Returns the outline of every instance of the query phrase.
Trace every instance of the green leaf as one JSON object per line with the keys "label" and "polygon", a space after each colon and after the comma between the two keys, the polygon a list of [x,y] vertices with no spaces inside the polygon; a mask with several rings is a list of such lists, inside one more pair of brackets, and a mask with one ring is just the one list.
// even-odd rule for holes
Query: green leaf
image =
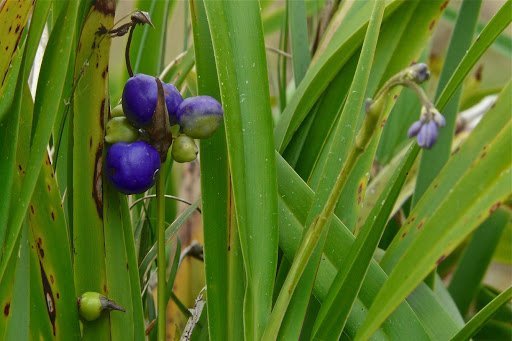
{"label": "green leaf", "polygon": [[381,263],[384,269],[390,273],[390,277],[379,292],[372,305],[367,317],[356,338],[367,339],[385,319],[431,270],[489,215],[494,210],[509,196],[512,191],[509,184],[511,156],[506,150],[508,144],[512,143],[512,137],[508,132],[512,125],[511,119],[507,115],[507,98],[511,95],[512,83],[502,93],[494,109],[489,112],[456,154],[449,161],[410,214],[406,222],[386,253]]}
{"label": "green leaf", "polygon": [[462,340],[467,340],[471,338],[493,315],[500,307],[508,302],[512,299],[512,287],[510,287],[504,291],[473,317],[473,318],[451,339],[455,341]]}
{"label": "green leaf", "polygon": [[6,239],[6,245],[0,265],[0,278],[2,278],[8,261],[12,254],[16,240],[20,232],[22,223],[31,197],[37,181],[55,117],[60,102],[69,61],[72,53],[72,44],[75,33],[75,24],[78,6],[77,2],[69,2],[61,17],[62,24],[54,29],[49,39],[43,60],[34,107],[34,116],[39,116],[44,112],[45,120],[39,120],[33,128],[34,133],[31,145],[30,157],[21,190],[17,200],[17,204],[11,211],[12,217],[11,232]]}
{"label": "green leaf", "polygon": [[[239,340],[243,338],[243,307],[242,303],[244,292],[244,272],[235,216],[233,199],[231,189],[225,130],[223,125],[211,138],[200,141],[202,210],[207,294],[207,306],[208,332],[211,340]],[[190,5],[197,73],[198,93],[202,95],[208,95],[220,100],[220,93],[212,43],[203,1],[192,0]]]}
{"label": "green leaf", "polygon": [[309,50],[309,44],[305,0],[292,1],[288,0],[287,3],[289,14],[289,19],[292,55],[295,82],[296,86],[300,83],[307,71],[311,58]]}
{"label": "green leaf", "polygon": [[[293,262],[289,273],[277,300],[266,331],[266,336],[276,335],[283,319],[289,303],[292,299],[293,292],[297,286],[302,294],[293,296],[295,300],[303,300],[304,295],[309,297],[316,275],[316,271],[322,252],[327,234],[328,225],[322,230],[318,230],[319,235],[310,255],[308,256],[309,260],[300,265],[302,269],[297,265],[302,261],[296,256]],[[373,60],[385,7],[384,2],[377,1],[373,9],[356,70],[345,105],[342,110],[341,117],[346,116],[357,117],[351,113],[359,111],[363,104],[364,96]],[[332,145],[329,151],[330,157],[326,161],[320,183],[311,207],[308,212],[307,218],[305,222],[306,230],[314,228],[315,221],[323,211],[324,206],[329,205],[328,200],[338,201],[338,196],[332,197],[331,190],[337,186],[340,176],[328,176],[333,173],[340,174],[342,161],[347,158],[348,149],[344,155],[339,153],[338,145]],[[339,120],[334,130],[334,141],[348,141],[351,146],[356,133],[347,134],[346,127],[351,125]],[[303,245],[308,240],[307,235],[303,235]],[[306,306],[302,305],[303,313],[301,318],[303,320]],[[332,211],[326,214],[331,216]],[[303,250],[302,245],[299,250]],[[295,281],[294,276],[298,276]],[[346,178],[340,180],[346,181]],[[331,207],[334,209],[335,204]],[[298,275],[293,272],[297,271]]]}
{"label": "green leaf", "polygon": [[[324,52],[313,63],[303,81],[297,88],[275,128],[274,135],[277,150],[282,152],[290,141],[292,136],[298,128],[320,96],[339,71],[352,55],[359,47],[363,40],[363,38],[371,11],[371,7],[372,3],[368,2],[366,7],[356,15],[350,16],[344,24],[343,29],[338,30],[333,37],[331,42]],[[402,1],[395,0],[387,4],[384,16],[385,18],[395,11]]]}
{"label": "green leaf", "polygon": [[[288,260],[292,260],[300,242],[304,227],[307,211],[314,197],[314,193],[293,170],[276,151],[279,190],[280,194],[279,209],[280,247]],[[327,238],[323,256],[320,262],[314,287],[314,295],[321,303],[325,298],[337,271],[343,268],[343,263],[355,238],[350,231],[337,217],[333,217]],[[353,337],[367,314],[367,310],[378,290],[383,284],[387,278],[385,273],[376,262],[372,261],[364,281],[358,298],[355,303],[344,330],[346,334]],[[409,305],[405,301],[400,306],[375,335],[375,339],[397,339],[404,335],[416,340],[425,340],[430,338],[427,333]],[[422,303],[426,306],[432,306],[432,300],[426,296]]]}
{"label": "green leaf", "polygon": [[462,59],[457,67],[453,72],[445,87],[437,98],[436,107],[440,109],[444,108],[455,91],[472,68],[487,49],[499,35],[512,21],[512,0],[508,0],[506,2],[489,22],[476,39]]}
{"label": "green leaf", "polygon": [[215,2],[204,2],[212,39],[223,107],[230,169],[238,230],[247,279],[244,306],[244,332],[246,338],[256,339],[260,337],[270,312],[277,258],[277,185],[275,179],[275,168],[274,145],[272,135],[272,121],[268,85],[264,40],[258,1],[233,2]]}
{"label": "green leaf", "polygon": [[[453,93],[442,112],[446,120],[446,126],[440,129],[439,136],[437,141],[431,150],[424,150],[422,154],[417,178],[415,191],[413,197],[413,206],[417,203],[425,191],[447,161],[450,155],[461,93],[463,85],[459,85],[458,89]],[[437,98],[460,61],[471,44],[479,14],[482,0],[466,0],[462,2],[457,21],[454,28],[438,84],[436,95]]]}
{"label": "green leaf", "polygon": [[361,286],[374,253],[387,222],[388,217],[399,194],[401,188],[407,176],[407,172],[416,158],[417,150],[411,145],[401,162],[394,175],[387,184],[386,189],[379,197],[380,204],[375,205],[351,248],[343,267],[338,273],[320,310],[312,334],[321,339],[330,339],[339,338]]}
{"label": "green leaf", "polygon": [[[113,284],[114,295],[119,295],[118,288],[106,272],[117,266],[126,278],[126,257],[114,265],[104,255],[111,255],[112,245],[106,245],[106,239],[112,231],[105,230],[110,224],[113,212],[105,210],[104,203],[109,197],[108,192],[104,192],[102,180],[103,158],[105,153],[104,142],[104,127],[109,111],[108,87],[107,89],[109,54],[111,39],[105,35],[96,34],[100,26],[109,27],[113,26],[115,5],[113,1],[98,2],[90,8],[81,32],[75,65],[75,90],[73,96],[73,108],[71,120],[73,142],[72,155],[72,175],[71,179],[72,187],[68,187],[68,195],[71,195],[72,205],[73,261],[76,292],[78,296],[87,291],[98,292],[108,297],[110,291],[109,284]],[[118,321],[110,323],[109,314],[104,314],[98,319],[83,325],[83,339],[110,339],[110,327],[115,326]],[[120,328],[116,326],[112,331],[116,334]],[[123,242],[120,235],[116,246]],[[104,218],[108,219],[104,226]]]}
{"label": "green leaf", "polygon": [[477,295],[482,281],[490,263],[494,252],[506,226],[511,220],[511,216],[510,212],[500,209],[495,212],[485,221],[478,228],[473,235],[468,245],[465,249],[450,282],[448,289],[456,304],[463,316],[467,313],[473,298]]}
{"label": "green leaf", "polygon": [[176,2],[175,0],[138,0],[135,6],[136,9],[149,12],[149,15],[154,26],[146,25],[141,26],[135,29],[133,36],[130,54],[133,65],[133,69],[134,73],[142,73],[157,76],[163,68],[166,49],[166,35],[168,18],[172,15]]}
{"label": "green leaf", "polygon": [[[76,308],[76,296],[72,268],[71,247],[63,209],[61,205],[61,197],[53,168],[47,155],[43,164],[35,190],[31,200],[28,218],[30,226],[30,240],[32,257],[31,266],[31,301],[37,302],[37,312],[32,309],[33,315],[30,320],[32,332],[40,331],[45,335],[59,339],[80,337],[80,329],[78,321],[78,312]],[[61,245],[57,249],[56,245]]]}

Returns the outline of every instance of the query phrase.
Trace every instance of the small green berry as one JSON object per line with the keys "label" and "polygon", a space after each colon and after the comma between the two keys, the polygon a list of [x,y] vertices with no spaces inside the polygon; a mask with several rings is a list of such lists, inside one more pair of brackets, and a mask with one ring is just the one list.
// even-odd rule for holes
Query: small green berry
{"label": "small green berry", "polygon": [[107,122],[106,128],[106,132],[105,141],[112,144],[119,142],[131,142],[135,141],[139,138],[139,134],[138,130],[131,125],[126,117],[114,117]]}
{"label": "small green berry", "polygon": [[198,148],[193,138],[183,134],[176,138],[173,142],[172,147],[172,156],[175,161],[181,163],[194,161],[197,157],[198,152]]}
{"label": "small green berry", "polygon": [[96,292],[84,292],[78,299],[78,305],[79,313],[82,318],[87,321],[92,321],[98,319],[104,310],[113,310],[126,311],[118,305],[113,301],[102,295]]}
{"label": "small green berry", "polygon": [[111,110],[111,117],[123,117],[125,116],[123,111],[122,104],[120,104],[116,106]]}

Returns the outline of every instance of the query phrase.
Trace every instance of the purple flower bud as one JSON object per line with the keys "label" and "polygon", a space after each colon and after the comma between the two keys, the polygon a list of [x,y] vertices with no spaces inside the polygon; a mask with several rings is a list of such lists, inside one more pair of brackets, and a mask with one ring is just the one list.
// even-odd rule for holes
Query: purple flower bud
{"label": "purple flower bud", "polygon": [[435,122],[434,121],[430,121],[422,125],[417,136],[418,145],[423,148],[430,149],[435,143],[437,139],[438,135],[438,128]]}
{"label": "purple flower bud", "polygon": [[408,131],[408,137],[411,138],[417,136],[421,128],[423,123],[420,121],[415,121],[411,126]]}
{"label": "purple flower bud", "polygon": [[132,194],[144,192],[154,185],[155,175],[160,167],[160,155],[156,149],[144,141],[139,141],[131,143],[126,143],[122,142],[113,144],[108,150],[105,163],[107,175],[112,184],[121,192],[127,194]]}
{"label": "purple flower bud", "polygon": [[[156,107],[158,92],[155,77],[143,74],[138,74],[128,79],[123,90],[122,101],[123,110],[127,118],[134,126],[139,128],[148,126],[152,121],[152,117]],[[180,93],[172,84],[163,84],[167,108],[171,125],[177,124],[176,112],[178,107],[183,100]]]}

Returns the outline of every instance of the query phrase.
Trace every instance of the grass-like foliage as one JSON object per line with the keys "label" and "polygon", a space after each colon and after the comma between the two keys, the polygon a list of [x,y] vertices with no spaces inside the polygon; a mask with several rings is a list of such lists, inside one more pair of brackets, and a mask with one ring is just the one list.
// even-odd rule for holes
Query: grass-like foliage
{"label": "grass-like foliage", "polygon": [[369,1],[279,0],[214,1],[210,0],[75,0],[0,1],[0,307],[0,340],[322,340],[475,340],[512,338],[512,255],[512,40],[509,29],[512,18],[512,1],[463,0],[451,5],[448,0],[373,0]]}

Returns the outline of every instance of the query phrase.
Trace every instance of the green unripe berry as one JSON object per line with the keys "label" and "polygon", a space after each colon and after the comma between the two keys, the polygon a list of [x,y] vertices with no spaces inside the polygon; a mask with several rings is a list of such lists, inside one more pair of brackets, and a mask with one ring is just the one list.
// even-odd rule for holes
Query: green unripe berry
{"label": "green unripe berry", "polygon": [[196,159],[198,152],[198,148],[194,141],[191,137],[182,134],[176,138],[173,142],[172,147],[172,156],[175,161],[181,163],[190,162]]}
{"label": "green unripe berry", "polygon": [[126,311],[118,305],[113,301],[102,295],[96,292],[84,292],[78,299],[78,305],[79,313],[82,318],[87,321],[92,321],[98,319],[104,310],[113,310]]}
{"label": "green unripe berry", "polygon": [[122,104],[120,104],[116,106],[111,110],[111,117],[123,117],[125,116],[123,111]]}
{"label": "green unripe berry", "polygon": [[139,133],[137,129],[132,126],[129,122],[126,117],[114,117],[107,122],[106,128],[106,132],[105,141],[112,144],[119,142],[131,142],[136,141],[139,137]]}

